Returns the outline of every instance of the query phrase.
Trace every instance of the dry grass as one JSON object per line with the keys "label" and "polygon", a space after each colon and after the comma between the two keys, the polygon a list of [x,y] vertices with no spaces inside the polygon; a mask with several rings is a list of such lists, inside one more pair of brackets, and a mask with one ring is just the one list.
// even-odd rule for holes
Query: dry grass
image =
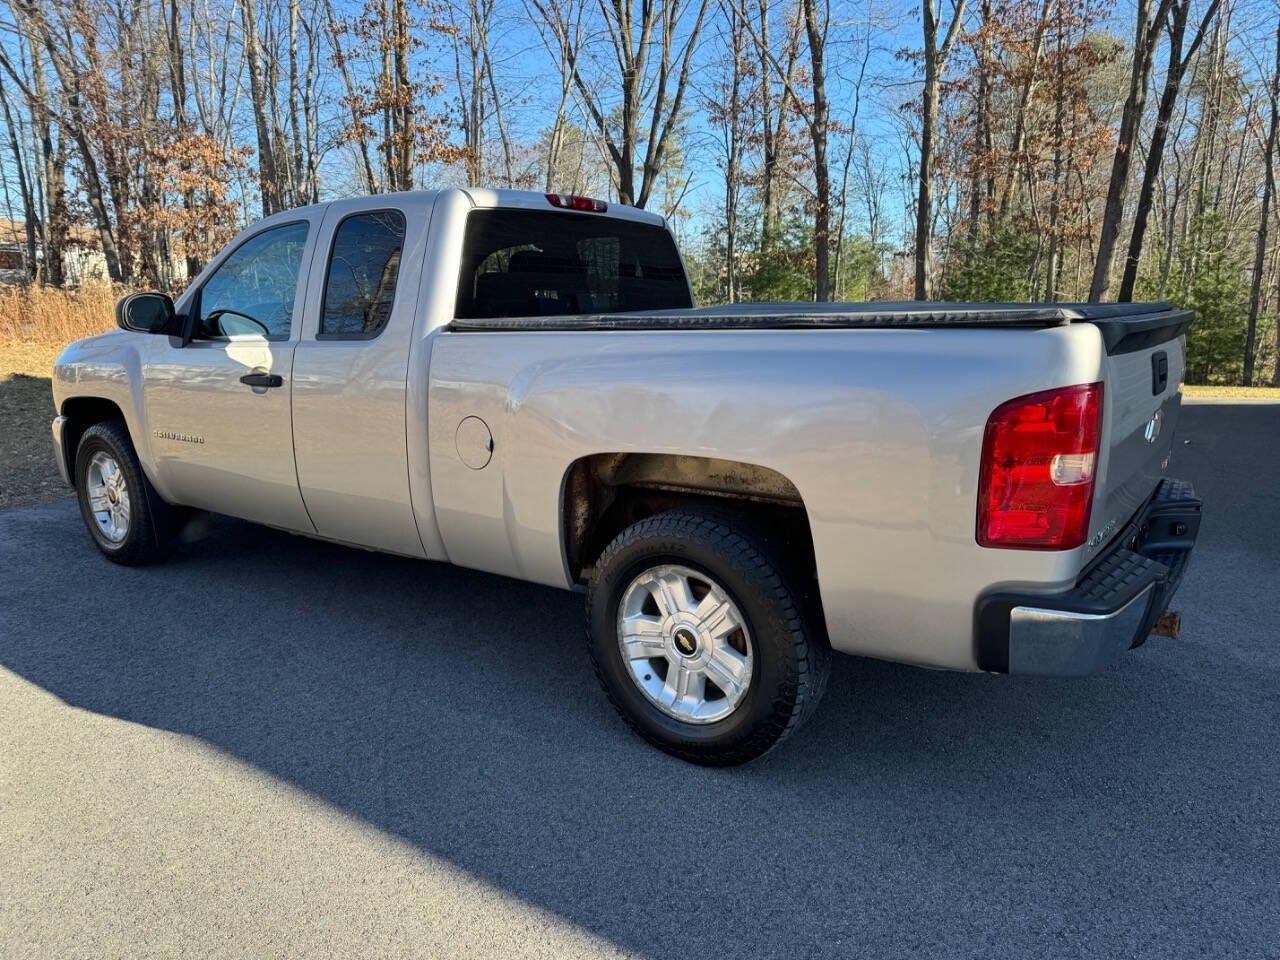
{"label": "dry grass", "polygon": [[1247,387],[1237,386],[1199,385],[1185,385],[1183,389],[1186,396],[1190,398],[1227,399],[1280,400],[1280,388],[1265,386]]}
{"label": "dry grass", "polygon": [[65,347],[64,343],[44,342],[17,342],[0,339],[0,379],[17,375],[50,379],[55,361]]}
{"label": "dry grass", "polygon": [[17,342],[66,344],[73,340],[103,332],[114,327],[114,307],[124,291],[105,283],[87,285],[74,292],[36,285],[0,287],[0,344]]}
{"label": "dry grass", "polygon": [[63,348],[63,344],[0,341],[0,508],[40,502],[69,496],[71,491],[60,480],[53,453],[50,424],[55,413],[51,388],[51,376],[54,362]]}

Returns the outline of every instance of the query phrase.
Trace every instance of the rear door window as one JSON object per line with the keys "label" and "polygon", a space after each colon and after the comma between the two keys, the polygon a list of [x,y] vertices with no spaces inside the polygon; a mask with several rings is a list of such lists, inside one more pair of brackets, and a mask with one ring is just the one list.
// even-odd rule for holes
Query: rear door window
{"label": "rear door window", "polygon": [[596,215],[524,210],[479,210],[468,217],[455,315],[463,319],[612,313],[692,307],[690,293],[678,252],[666,228]]}
{"label": "rear door window", "polygon": [[327,272],[319,335],[319,339],[367,339],[376,336],[386,324],[392,309],[405,232],[405,219],[399,211],[389,210],[352,215],[342,221],[335,232],[332,251]]}

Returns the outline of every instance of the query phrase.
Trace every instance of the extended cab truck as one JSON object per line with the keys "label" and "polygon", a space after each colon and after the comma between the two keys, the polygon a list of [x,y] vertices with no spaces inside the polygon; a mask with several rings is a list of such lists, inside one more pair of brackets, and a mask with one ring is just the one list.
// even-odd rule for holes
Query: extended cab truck
{"label": "extended cab truck", "polygon": [[119,330],[72,344],[56,364],[55,452],[96,546],[115,562],[138,563],[159,557],[189,508],[224,513],[306,535],[586,591],[589,649],[598,677],[626,721],[656,746],[697,763],[731,764],[762,755],[814,711],[833,650],[953,670],[1069,675],[1091,674],[1146,637],[1178,585],[1197,535],[1200,505],[1189,484],[1165,477],[1180,403],[1187,314],[1164,305],[793,304],[695,309],[677,248],[661,217],[584,198],[483,190],[451,190],[339,201],[279,214],[250,227],[213,260],[175,304],[159,294],[134,294],[118,306]]}

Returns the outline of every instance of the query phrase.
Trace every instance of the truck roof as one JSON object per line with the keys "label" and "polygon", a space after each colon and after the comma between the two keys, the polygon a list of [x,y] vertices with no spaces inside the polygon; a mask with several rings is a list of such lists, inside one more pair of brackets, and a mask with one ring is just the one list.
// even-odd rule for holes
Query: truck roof
{"label": "truck roof", "polygon": [[[449,189],[467,197],[475,208],[527,209],[545,212],[570,212],[554,205],[548,201],[546,193],[520,190],[467,187]],[[398,197],[431,198],[449,191],[445,190],[431,190],[367,194],[336,199],[280,212],[254,223],[254,227],[276,221],[286,221],[302,212],[310,212],[318,208],[336,207],[345,212],[355,212],[393,205]],[[665,219],[658,214],[619,203],[608,201],[606,211],[587,215],[619,219],[661,227],[665,226]]]}
{"label": "truck roof", "polygon": [[[462,189],[476,207],[487,208],[519,208],[543,211],[561,209],[549,203],[546,193],[530,191],[468,187]],[[606,211],[595,216],[605,216],[658,226],[665,226],[665,219],[659,214],[615,202],[608,202]]]}

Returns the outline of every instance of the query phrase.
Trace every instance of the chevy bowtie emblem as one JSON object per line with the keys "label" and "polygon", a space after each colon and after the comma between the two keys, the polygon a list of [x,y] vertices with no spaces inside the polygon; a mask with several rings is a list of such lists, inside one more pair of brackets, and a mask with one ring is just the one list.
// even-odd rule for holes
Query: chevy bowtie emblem
{"label": "chevy bowtie emblem", "polygon": [[1161,433],[1163,417],[1161,410],[1157,410],[1148,421],[1144,429],[1144,439],[1149,444],[1154,443]]}
{"label": "chevy bowtie emblem", "polygon": [[685,656],[691,656],[696,653],[698,646],[698,642],[696,636],[687,628],[681,627],[675,631],[673,638],[678,652]]}

